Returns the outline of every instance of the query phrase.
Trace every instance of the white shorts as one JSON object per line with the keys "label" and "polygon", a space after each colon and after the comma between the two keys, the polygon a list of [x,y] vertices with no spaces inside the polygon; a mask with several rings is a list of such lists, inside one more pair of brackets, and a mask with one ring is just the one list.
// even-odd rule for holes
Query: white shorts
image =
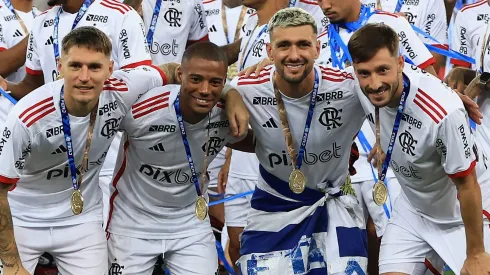
{"label": "white shorts", "polygon": [[102,191],[103,207],[103,228],[106,228],[107,218],[108,220],[108,215],[110,207],[110,185],[112,181],[112,175],[105,175],[103,176],[99,176],[99,187],[100,187]]}
{"label": "white shorts", "polygon": [[[252,195],[251,193],[250,195],[225,202],[225,217],[226,225],[230,227],[245,227],[247,223],[247,216],[251,209],[250,202]],[[254,190],[258,180],[243,179],[234,177],[228,177],[228,182],[226,186],[225,197],[227,197]]]}
{"label": "white shorts", "polygon": [[31,228],[14,226],[14,232],[17,245],[24,268],[33,275],[40,257],[44,252],[48,252],[54,257],[60,274],[67,275],[84,275],[107,274],[108,269],[107,262],[107,244],[104,231],[100,223],[86,223],[77,225],[54,227]]}
{"label": "white shorts", "polygon": [[[388,272],[399,272],[412,274],[415,266],[425,262],[427,257],[439,270],[442,266],[436,262],[446,263],[455,274],[459,274],[466,258],[466,245],[465,230],[463,225],[455,225],[437,224],[419,215],[412,212],[407,208],[404,196],[400,196],[396,207],[393,212],[393,216],[389,222],[382,240],[379,261],[379,270],[380,274]],[[484,233],[484,239],[486,251],[490,251],[490,230],[486,224],[483,229]]]}
{"label": "white shorts", "polygon": [[364,217],[367,222],[368,213],[373,220],[376,230],[377,236],[379,237],[383,236],[385,230],[394,205],[395,201],[399,194],[401,189],[400,185],[396,178],[387,178],[387,186],[389,194],[388,200],[384,206],[379,206],[374,202],[372,192],[374,184],[374,180],[370,180],[356,183],[352,183],[353,188],[355,189],[358,200],[364,211]]}
{"label": "white shorts", "polygon": [[113,234],[111,234],[108,240],[109,260],[109,274],[140,275],[151,275],[159,255],[163,253],[164,262],[172,275],[200,274],[205,275],[215,274],[218,267],[218,260],[215,243],[215,236],[210,232],[185,238],[165,240],[156,240],[140,239]]}

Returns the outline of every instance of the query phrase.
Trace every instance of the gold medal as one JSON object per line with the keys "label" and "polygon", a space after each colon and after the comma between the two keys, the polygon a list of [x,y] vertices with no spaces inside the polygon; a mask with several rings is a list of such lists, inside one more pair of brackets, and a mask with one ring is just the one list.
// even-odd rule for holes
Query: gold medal
{"label": "gold medal", "polygon": [[196,201],[195,213],[197,217],[199,220],[203,220],[207,217],[208,211],[208,206],[206,200],[203,196],[199,196]]}
{"label": "gold medal", "polygon": [[301,171],[297,169],[293,169],[293,170],[290,175],[289,180],[289,186],[292,191],[296,194],[300,194],[304,191],[306,184],[306,180],[305,176]]}
{"label": "gold medal", "polygon": [[82,212],[83,208],[83,197],[80,191],[81,190],[76,190],[72,193],[71,200],[71,205],[72,211],[75,215],[79,215]]}
{"label": "gold medal", "polygon": [[379,181],[374,185],[373,190],[373,199],[375,203],[379,206],[383,205],[387,200],[388,194],[387,188],[385,184],[381,181]]}

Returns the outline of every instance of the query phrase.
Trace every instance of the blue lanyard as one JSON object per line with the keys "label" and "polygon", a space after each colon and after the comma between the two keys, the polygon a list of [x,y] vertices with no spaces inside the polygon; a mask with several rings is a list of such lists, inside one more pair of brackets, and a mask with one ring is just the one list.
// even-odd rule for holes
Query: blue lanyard
{"label": "blue lanyard", "polygon": [[313,89],[310,97],[310,101],[308,113],[306,119],[304,130],[298,155],[296,163],[295,168],[299,170],[301,168],[304,155],[311,124],[315,106],[316,105],[316,101],[319,88],[319,77],[318,72],[315,68],[315,81]]}
{"label": "blue lanyard", "polygon": [[191,153],[190,148],[184,124],[183,116],[182,116],[180,104],[180,91],[175,100],[173,105],[176,113],[177,119],[179,125],[180,131],[182,137],[183,143],[186,153],[188,162],[191,172],[192,176],[192,180],[195,186],[198,196],[202,195],[195,167]]}
{"label": "blue lanyard", "polygon": [[381,175],[379,180],[384,182],[391,158],[394,146],[396,142],[396,139],[405,105],[409,93],[410,87],[410,80],[403,74],[404,84],[404,88],[401,97],[397,112],[395,119],[393,128],[390,140],[386,154],[386,157],[382,167]]}
{"label": "blue lanyard", "polygon": [[297,0],[290,0],[289,2],[289,6],[287,7],[295,7]]}
{"label": "blue lanyard", "polygon": [[[53,46],[56,65],[57,67],[58,63],[58,59],[60,55],[59,50],[58,30],[59,26],[59,22],[60,16],[63,11],[62,7],[60,6],[57,12],[57,14],[54,20],[53,41]],[[82,6],[79,10],[75,19],[72,26],[72,30],[75,28],[85,14],[91,4],[91,0],[84,0],[84,2]]]}
{"label": "blue lanyard", "polygon": [[17,102],[18,101],[14,99],[11,95],[6,92],[0,87],[0,94],[7,98],[7,99],[15,105]]}
{"label": "blue lanyard", "polygon": [[[268,25],[266,24],[259,33],[252,44],[251,44],[249,49],[241,65],[241,69],[239,70],[243,70],[245,67],[246,62],[254,46],[258,41],[262,35],[267,29]],[[254,33],[250,34],[253,35],[253,34]],[[245,50],[247,49],[242,49]]]}
{"label": "blue lanyard", "polygon": [[148,46],[151,47],[153,41],[153,37],[155,32],[156,26],[161,8],[162,0],[156,0],[156,4],[155,5],[154,10],[150,24],[146,39],[147,41]]}
{"label": "blue lanyard", "polygon": [[394,11],[394,13],[396,13],[400,12],[401,9],[403,5],[404,0],[398,0],[397,3],[396,7]]}
{"label": "blue lanyard", "polygon": [[[12,5],[10,0],[4,0],[4,2],[6,6],[12,13],[13,14],[17,17],[18,16],[14,9],[13,5]],[[32,9],[31,12],[34,18],[35,16],[36,18],[36,14],[34,13],[34,9]],[[20,19],[18,18],[17,18],[18,20]]]}
{"label": "blue lanyard", "polygon": [[77,173],[75,164],[74,155],[74,150],[72,142],[73,142],[71,133],[71,129],[70,125],[69,116],[67,112],[66,105],[64,98],[64,86],[62,86],[60,93],[60,108],[62,120],[63,131],[67,150],[68,160],[71,175],[72,183],[74,190],[78,190],[79,186],[76,177]]}

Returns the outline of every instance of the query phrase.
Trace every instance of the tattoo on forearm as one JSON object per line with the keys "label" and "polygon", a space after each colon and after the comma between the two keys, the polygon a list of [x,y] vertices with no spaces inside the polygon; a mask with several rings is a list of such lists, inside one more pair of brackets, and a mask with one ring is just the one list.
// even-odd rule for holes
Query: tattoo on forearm
{"label": "tattoo on forearm", "polygon": [[11,215],[10,208],[6,196],[0,196],[0,259],[5,267],[8,267],[14,270],[14,274],[17,274],[20,268],[19,263],[20,261],[15,241]]}

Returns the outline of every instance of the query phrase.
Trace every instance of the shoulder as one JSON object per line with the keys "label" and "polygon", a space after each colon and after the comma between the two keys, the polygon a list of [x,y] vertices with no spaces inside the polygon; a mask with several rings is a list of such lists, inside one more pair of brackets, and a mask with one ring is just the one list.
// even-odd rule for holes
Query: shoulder
{"label": "shoulder", "polygon": [[144,94],[132,105],[131,110],[132,115],[135,120],[145,117],[150,114],[155,112],[161,110],[165,113],[169,113],[171,108],[170,104],[177,95],[180,89],[180,85],[168,85],[160,87],[154,88]]}
{"label": "shoulder", "polygon": [[248,77],[242,76],[241,75],[238,79],[237,86],[241,87],[242,86],[249,86],[260,85],[271,81],[271,71],[274,65],[270,65],[265,67],[257,74],[253,73],[249,76]]}
{"label": "shoulder", "polygon": [[465,5],[460,11],[461,15],[463,13],[469,13],[477,11],[480,8],[484,7],[484,3],[485,4],[488,2],[485,0],[481,0],[481,1],[471,4]]}
{"label": "shoulder", "polygon": [[122,3],[115,0],[96,0],[96,2],[92,5],[96,5],[97,10],[95,11],[99,11],[102,13],[99,15],[110,15],[112,20],[112,18],[119,19],[124,18],[131,14],[132,13],[130,12],[135,10],[130,6]]}
{"label": "shoulder", "polygon": [[57,6],[52,7],[36,16],[32,25],[32,31],[36,30],[39,31],[43,28],[48,28],[54,26],[54,19],[56,15],[59,8],[58,4]]}
{"label": "shoulder", "polygon": [[335,89],[340,87],[348,89],[353,89],[356,85],[357,81],[355,79],[351,69],[344,70],[340,70],[335,68],[328,67],[321,65],[318,66],[319,71],[319,75],[321,83],[321,90]]}
{"label": "shoulder", "polygon": [[56,109],[53,98],[55,90],[60,87],[60,83],[56,82],[53,82],[46,84],[33,91],[20,100],[11,110],[12,115],[19,119],[19,120],[27,129],[34,125],[45,119],[51,115],[55,113]]}

